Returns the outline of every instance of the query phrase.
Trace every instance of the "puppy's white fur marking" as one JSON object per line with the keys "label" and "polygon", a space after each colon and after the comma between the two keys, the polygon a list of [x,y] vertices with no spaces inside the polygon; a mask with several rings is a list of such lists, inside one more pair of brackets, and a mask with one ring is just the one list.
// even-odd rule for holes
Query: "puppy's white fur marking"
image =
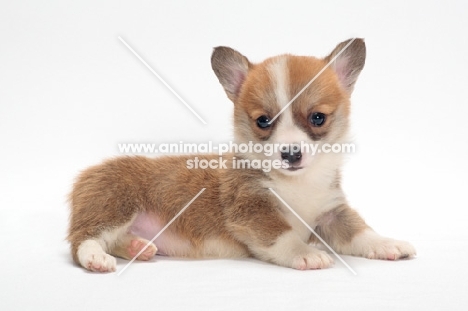
{"label": "puppy's white fur marking", "polygon": [[[287,56],[278,56],[274,61],[268,68],[273,86],[275,92],[276,102],[280,110],[284,108],[288,103],[290,99],[290,92],[289,85],[290,85],[288,69],[287,64]],[[289,107],[281,114],[281,121],[278,128],[276,132],[281,133],[282,139],[276,139],[277,142],[288,143],[292,143],[295,141],[288,141],[283,138],[290,137],[287,132],[292,130],[296,133],[293,118],[290,107]]]}
{"label": "puppy's white fur marking", "polygon": [[282,108],[288,104],[289,100],[289,79],[287,63],[287,56],[279,56],[269,65],[268,69],[270,76],[274,89],[277,102],[280,106]]}
{"label": "puppy's white fur marking", "polygon": [[[292,113],[291,105],[289,105],[287,109],[282,112],[280,116],[275,122],[278,122],[276,130],[269,142],[275,144],[284,144],[288,145],[293,144],[299,144],[304,143],[309,144],[313,143],[304,131],[297,126],[294,121],[294,117]],[[290,81],[288,65],[288,55],[284,55],[276,58],[273,63],[268,67],[276,98],[276,103],[280,111],[287,106],[291,98],[294,94],[290,94]],[[302,154],[301,166],[306,166],[310,164],[311,159],[310,155],[305,152],[305,150],[301,150]],[[299,172],[284,171],[283,173],[287,175],[298,175]],[[281,159],[281,153],[272,155],[273,159]]]}

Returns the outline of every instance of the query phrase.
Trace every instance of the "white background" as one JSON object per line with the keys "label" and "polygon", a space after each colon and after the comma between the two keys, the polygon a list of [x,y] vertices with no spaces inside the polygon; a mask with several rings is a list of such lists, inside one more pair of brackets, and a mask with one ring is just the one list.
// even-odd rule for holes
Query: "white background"
{"label": "white background", "polygon": [[[162,309],[231,310],[364,309],[400,309],[465,310],[468,306],[465,286],[468,281],[466,215],[468,134],[466,88],[468,84],[467,4],[462,1],[371,1],[356,3],[348,1],[295,1],[267,2],[239,1],[171,1],[1,1],[0,9],[0,310]],[[280,53],[325,56],[338,43],[354,36],[365,37],[368,53],[367,62],[353,94],[352,131],[359,150],[349,158],[344,174],[344,189],[351,203],[379,233],[411,241],[419,251],[417,259],[400,262],[383,262],[343,256],[359,275],[354,276],[340,263],[328,270],[301,272],[251,260],[215,260],[197,261],[161,258],[149,263],[135,263],[121,277],[88,273],[73,264],[65,240],[68,217],[66,198],[74,178],[79,171],[106,158],[118,155],[117,144],[122,142],[227,141],[232,136],[231,105],[211,69],[210,56],[213,46],[226,45],[239,50],[255,62]],[[138,60],[119,40],[120,35],[209,123],[203,126]],[[118,270],[127,263],[119,259]]]}

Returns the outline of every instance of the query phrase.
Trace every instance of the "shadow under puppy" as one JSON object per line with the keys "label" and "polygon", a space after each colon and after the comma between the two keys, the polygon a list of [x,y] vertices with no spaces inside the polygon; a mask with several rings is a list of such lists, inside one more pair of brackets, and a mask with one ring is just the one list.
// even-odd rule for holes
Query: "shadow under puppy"
{"label": "shadow under puppy", "polygon": [[[116,261],[113,256],[131,259],[203,188],[207,188],[154,242],[139,255],[138,260],[150,260],[156,253],[169,256],[200,258],[252,256],[278,265],[304,270],[326,268],[334,263],[330,255],[312,245],[316,238],[268,188],[273,190],[338,253],[378,259],[397,260],[415,255],[415,250],[409,243],[383,237],[374,232],[354,210],[349,207],[340,186],[340,170],[343,153],[312,153],[302,149],[290,151],[300,144],[338,144],[347,142],[350,96],[356,81],[365,63],[366,46],[362,39],[343,41],[325,58],[283,55],[270,58],[256,65],[238,52],[228,47],[215,47],[212,57],[212,67],[230,100],[234,103],[235,143],[280,144],[291,146],[291,150],[281,150],[269,155],[262,153],[240,153],[225,155],[227,168],[209,169],[191,169],[186,165],[195,156],[133,157],[119,157],[87,169],[78,178],[70,195],[71,213],[68,238],[74,261],[89,270],[103,272],[116,271]],[[283,166],[269,171],[250,168],[241,169],[231,168],[234,155],[236,160],[283,160]],[[321,70],[323,71],[277,118],[273,119]],[[218,159],[218,155],[195,155],[200,159],[210,160]],[[330,67],[323,69],[335,57]]]}

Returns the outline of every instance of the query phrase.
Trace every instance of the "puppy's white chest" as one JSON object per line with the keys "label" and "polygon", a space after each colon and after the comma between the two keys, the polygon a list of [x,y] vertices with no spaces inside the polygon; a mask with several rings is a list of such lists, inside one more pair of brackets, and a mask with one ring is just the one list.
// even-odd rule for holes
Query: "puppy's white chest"
{"label": "puppy's white chest", "polygon": [[281,202],[281,209],[287,221],[300,236],[304,240],[306,240],[310,234],[310,231],[290,209],[291,209],[304,221],[311,227],[315,227],[315,221],[320,213],[320,207],[321,203],[320,196],[312,189],[305,187],[305,185],[298,187],[290,187],[293,185],[275,183],[276,185],[274,189],[282,199],[286,202],[288,206]]}
{"label": "puppy's white chest", "polygon": [[[288,206],[281,202],[280,203],[281,210],[289,224],[291,225],[294,231],[298,233],[302,240],[307,241],[311,233],[309,229],[303,224],[301,220],[305,222],[313,229],[316,225],[316,220],[321,214],[330,210],[340,204],[345,199],[340,189],[333,189],[327,181],[319,183],[311,179],[290,179],[284,180],[280,179],[272,182],[270,187],[286,202]],[[298,216],[294,215],[290,208],[295,212]]]}

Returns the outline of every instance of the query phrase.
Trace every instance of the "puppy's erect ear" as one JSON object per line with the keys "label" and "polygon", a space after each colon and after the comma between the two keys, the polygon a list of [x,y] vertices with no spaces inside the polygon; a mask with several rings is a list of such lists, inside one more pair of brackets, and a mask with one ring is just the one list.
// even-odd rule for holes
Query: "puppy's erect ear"
{"label": "puppy's erect ear", "polygon": [[247,58],[238,52],[228,47],[216,47],[213,52],[211,59],[212,68],[214,71],[225,91],[229,99],[234,102],[236,101],[240,90],[249,69],[251,65]]}
{"label": "puppy's erect ear", "polygon": [[[343,87],[350,94],[352,93],[355,83],[365,63],[366,53],[366,47],[363,39],[357,38],[352,41],[352,39],[347,40],[337,45],[335,49],[324,60],[328,62],[336,57],[330,67],[334,69]],[[349,45],[344,51],[343,49],[349,44]]]}

